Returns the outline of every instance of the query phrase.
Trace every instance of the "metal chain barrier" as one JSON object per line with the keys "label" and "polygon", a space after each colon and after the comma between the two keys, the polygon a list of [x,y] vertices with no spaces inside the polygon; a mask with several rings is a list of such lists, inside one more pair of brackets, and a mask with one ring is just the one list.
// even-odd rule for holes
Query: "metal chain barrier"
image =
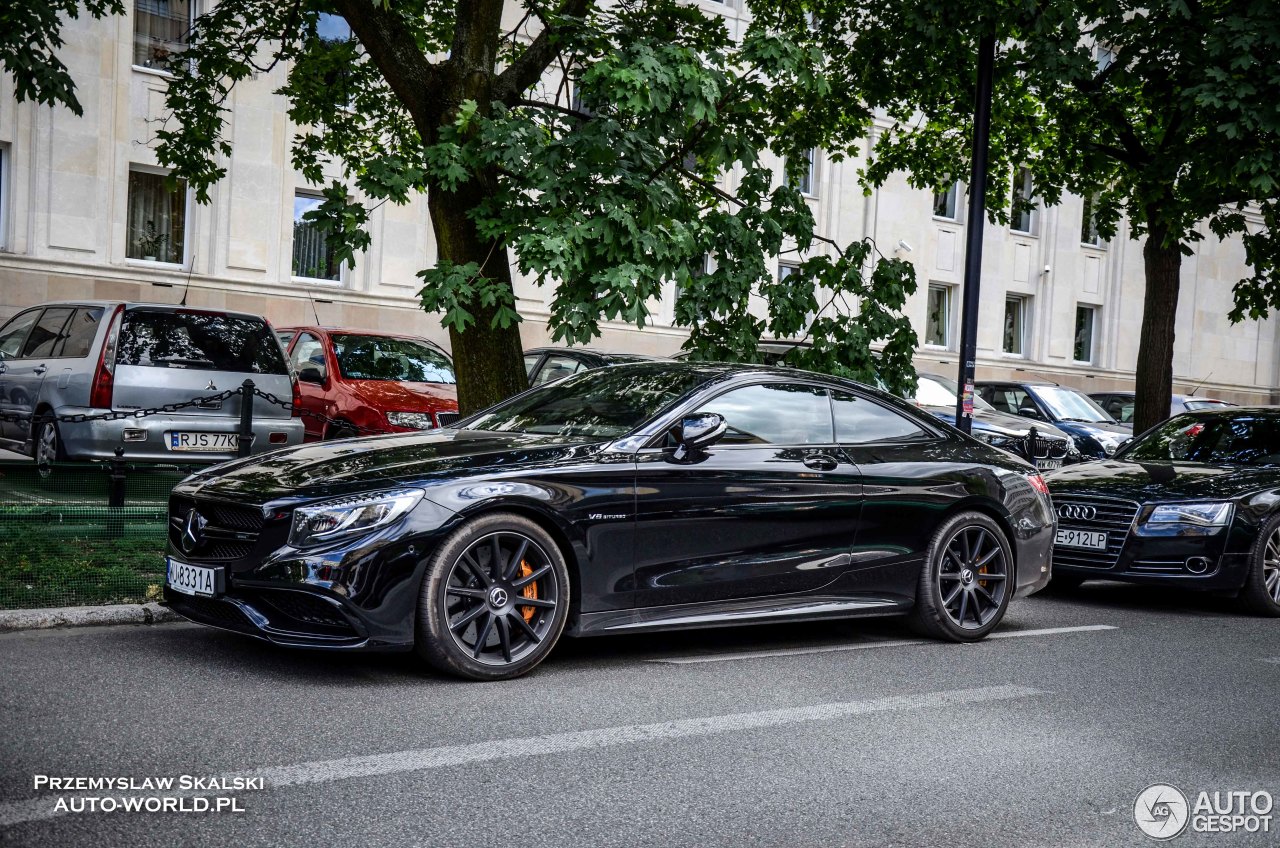
{"label": "metal chain barrier", "polygon": [[[49,417],[60,423],[83,423],[93,421],[109,421],[148,417],[153,415],[176,412],[187,408],[220,402],[241,393],[241,387],[221,392],[217,394],[194,398],[190,400],[153,407],[124,411],[109,411],[101,413],[82,413],[45,416],[38,416],[42,418]],[[0,412],[0,420],[16,423],[30,423],[36,416],[32,413],[10,413]]]}

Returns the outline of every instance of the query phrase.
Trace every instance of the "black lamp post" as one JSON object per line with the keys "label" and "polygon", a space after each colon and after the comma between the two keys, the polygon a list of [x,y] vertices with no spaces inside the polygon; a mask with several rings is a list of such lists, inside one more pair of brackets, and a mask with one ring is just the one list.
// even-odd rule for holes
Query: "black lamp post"
{"label": "black lamp post", "polygon": [[972,424],[976,350],[976,339],[981,277],[982,246],[984,233],[990,125],[995,47],[995,34],[983,35],[979,43],[978,69],[974,111],[972,167],[969,188],[966,225],[966,243],[958,382],[960,387],[956,409],[956,424],[965,433],[971,433]]}

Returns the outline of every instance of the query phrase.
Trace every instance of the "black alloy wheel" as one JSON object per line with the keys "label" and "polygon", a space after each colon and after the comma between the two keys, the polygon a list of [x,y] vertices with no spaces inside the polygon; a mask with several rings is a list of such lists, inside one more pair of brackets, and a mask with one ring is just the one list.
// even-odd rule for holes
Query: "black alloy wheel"
{"label": "black alloy wheel", "polygon": [[486,680],[507,679],[524,674],[542,661],[554,646],[567,622],[569,595],[568,571],[561,552],[546,532],[534,522],[515,514],[486,515],[459,529],[440,547],[428,568],[420,604],[417,647],[420,654],[437,669],[469,678]]}
{"label": "black alloy wheel", "polygon": [[953,641],[977,641],[990,633],[1002,620],[1012,593],[1014,575],[1011,549],[1003,531],[994,520],[982,513],[966,512],[952,517],[939,528],[930,545],[918,588],[917,602],[910,618],[913,627],[926,635]]}
{"label": "black alloy wheel", "polygon": [[1254,544],[1250,560],[1250,568],[1238,597],[1245,609],[1255,614],[1272,617],[1280,617],[1280,516],[1272,516],[1263,526]]}

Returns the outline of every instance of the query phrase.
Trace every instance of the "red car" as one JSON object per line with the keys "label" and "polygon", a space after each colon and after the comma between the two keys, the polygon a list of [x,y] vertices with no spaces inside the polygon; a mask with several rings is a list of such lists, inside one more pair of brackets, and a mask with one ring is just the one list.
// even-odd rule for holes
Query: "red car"
{"label": "red car", "polygon": [[455,376],[449,354],[426,338],[353,330],[305,326],[280,329],[278,333],[298,380],[303,410],[326,416],[331,422],[303,414],[306,442],[380,433],[423,431],[447,426],[459,418]]}

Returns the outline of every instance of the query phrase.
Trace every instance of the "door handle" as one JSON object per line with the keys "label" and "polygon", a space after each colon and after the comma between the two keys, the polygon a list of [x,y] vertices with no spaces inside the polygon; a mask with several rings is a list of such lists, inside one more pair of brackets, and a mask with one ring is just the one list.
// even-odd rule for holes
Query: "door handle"
{"label": "door handle", "polygon": [[838,464],[836,459],[830,455],[822,454],[812,454],[804,457],[803,464],[807,467],[814,470],[825,471],[830,471],[835,470]]}
{"label": "door handle", "polygon": [[33,368],[33,372],[37,375],[43,375],[47,370],[47,365],[41,364]]}

